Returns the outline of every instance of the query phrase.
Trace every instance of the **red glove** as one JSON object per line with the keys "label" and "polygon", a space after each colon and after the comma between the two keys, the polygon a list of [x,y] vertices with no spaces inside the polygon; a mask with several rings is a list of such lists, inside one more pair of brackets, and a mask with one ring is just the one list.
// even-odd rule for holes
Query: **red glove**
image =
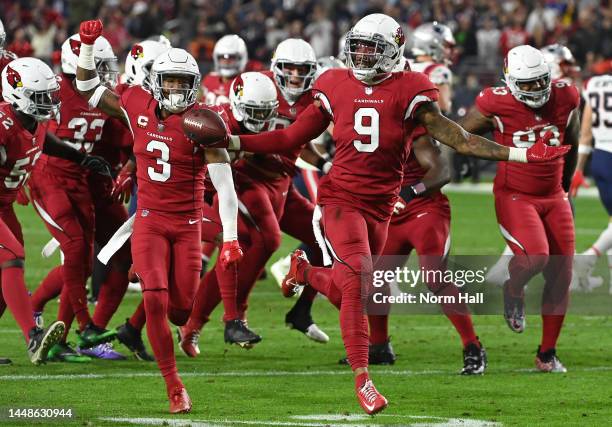
{"label": "red glove", "polygon": [[114,182],[113,187],[110,194],[112,199],[119,202],[123,203],[127,203],[131,197],[134,180],[134,172],[123,167]]}
{"label": "red glove", "polygon": [[534,145],[527,149],[527,161],[530,163],[537,163],[546,162],[561,157],[567,153],[572,147],[568,145],[551,146],[547,143],[555,136],[551,131],[547,131],[542,137],[538,139]]}
{"label": "red glove", "polygon": [[579,170],[576,170],[571,182],[570,187],[569,193],[571,197],[576,197],[579,187],[583,187],[586,188],[590,187],[589,183],[585,179],[583,172]]}
{"label": "red glove", "polygon": [[243,256],[243,252],[237,240],[228,242],[224,242],[221,250],[219,255],[222,268],[226,269],[239,263]]}
{"label": "red glove", "polygon": [[94,45],[95,41],[102,33],[103,25],[100,20],[90,20],[81,22],[79,30],[79,34],[81,42],[88,45]]}
{"label": "red glove", "polygon": [[19,191],[16,198],[16,201],[19,205],[26,206],[29,204],[30,200],[27,193],[26,188],[25,186],[22,186]]}

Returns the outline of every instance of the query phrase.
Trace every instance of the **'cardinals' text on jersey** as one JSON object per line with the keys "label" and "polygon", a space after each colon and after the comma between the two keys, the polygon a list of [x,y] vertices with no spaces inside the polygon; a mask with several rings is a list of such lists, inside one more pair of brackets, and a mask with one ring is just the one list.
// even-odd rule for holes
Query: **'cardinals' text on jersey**
{"label": "'cardinals' text on jersey", "polygon": [[[533,109],[515,99],[507,87],[493,87],[483,90],[476,99],[476,107],[484,116],[493,118],[495,123],[494,138],[499,144],[511,147],[529,148],[548,131],[553,132],[554,137],[550,141],[550,145],[559,145],[563,143],[566,127],[570,114],[579,104],[579,93],[575,87],[564,82],[554,82],[552,86],[550,98],[544,106],[538,109]],[[563,171],[564,159],[561,158],[544,163],[528,164],[509,162],[499,162],[495,182],[495,188],[535,195],[549,195],[562,191],[561,180]]]}
{"label": "'cardinals' text on jersey", "polygon": [[46,124],[39,123],[34,134],[23,128],[13,111],[12,107],[8,103],[2,102],[0,108],[0,207],[10,205],[15,199],[20,189],[24,184],[42,152],[46,130]]}
{"label": "'cardinals' text on jersey", "polygon": [[398,72],[379,84],[370,86],[355,79],[350,70],[332,69],[325,72],[315,83],[313,90],[334,123],[333,137],[336,147],[336,153],[330,173],[321,179],[318,196],[320,204],[349,203],[382,219],[388,218],[392,211],[402,181],[403,169],[410,150],[409,141],[417,124],[413,115],[421,103],[436,101],[438,97],[437,89],[424,74],[412,72]]}
{"label": "'cardinals' text on jersey", "polygon": [[204,151],[191,143],[182,130],[182,117],[184,113],[170,115],[165,121],[158,118],[157,108],[158,103],[149,92],[138,86],[134,86],[124,91],[120,98],[120,103],[130,124],[134,139],[133,151],[136,158],[138,187],[138,208],[178,213],[186,213],[200,210],[203,199],[205,162]]}

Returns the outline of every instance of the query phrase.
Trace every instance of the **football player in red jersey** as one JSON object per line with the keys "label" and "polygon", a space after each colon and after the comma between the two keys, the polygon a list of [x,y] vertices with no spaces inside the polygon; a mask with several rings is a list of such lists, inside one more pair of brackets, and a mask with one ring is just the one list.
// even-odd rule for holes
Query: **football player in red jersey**
{"label": "football player in red jersey", "polygon": [[322,133],[332,121],[334,125],[333,137],[336,145],[334,164],[319,186],[318,203],[322,208],[322,224],[325,231],[325,239],[335,259],[332,269],[334,285],[342,291],[340,323],[349,362],[355,374],[355,390],[362,408],[370,414],[384,410],[388,401],[377,391],[368,375],[368,337],[361,298],[361,275],[372,276],[372,255],[380,254],[385,243],[388,223],[399,192],[403,170],[410,148],[406,143],[417,125],[423,125],[431,137],[454,148],[461,153],[488,159],[521,162],[546,162],[565,154],[570,147],[551,147],[545,143],[553,136],[548,133],[529,148],[506,147],[470,133],[442,115],[437,104],[437,90],[424,74],[411,72],[392,73],[402,56],[405,40],[401,27],[391,18],[382,14],[372,14],[361,19],[348,34],[346,45],[349,70],[328,70],[315,83],[316,101],[303,112],[294,123],[286,129],[246,136],[231,135],[222,145],[250,152],[289,152]]}
{"label": "football player in red jersey", "polygon": [[556,355],[556,343],[561,330],[567,304],[575,242],[573,217],[567,195],[576,163],[580,123],[578,110],[580,98],[577,88],[563,81],[552,82],[550,69],[541,52],[531,46],[523,45],[511,49],[507,56],[504,70],[506,86],[486,88],[476,99],[476,107],[461,121],[466,130],[481,133],[492,131],[496,140],[501,144],[513,148],[531,149],[543,134],[552,132],[551,145],[572,148],[567,157],[542,164],[499,163],[494,185],[496,214],[501,232],[514,254],[509,264],[509,278],[504,284],[504,316],[510,329],[520,333],[525,329],[524,286],[535,275],[542,272],[545,279],[542,307],[543,335],[536,357],[536,369],[547,372],[567,372]]}
{"label": "football player in red jersey", "polygon": [[214,46],[213,53],[214,71],[206,75],[202,80],[202,94],[204,102],[209,105],[220,105],[229,104],[229,91],[231,83],[236,76],[245,71],[248,60],[248,54],[246,44],[242,38],[234,33],[221,37]]}
{"label": "football player in red jersey", "polygon": [[[0,72],[3,70],[5,66],[13,60],[18,57],[12,52],[5,50],[4,47],[6,39],[6,33],[2,22],[0,19]],[[2,84],[0,81],[0,95],[2,92]]]}
{"label": "football player in red jersey", "polygon": [[[58,317],[69,327],[75,316],[79,324],[78,347],[85,350],[114,339],[116,332],[107,330],[93,321],[87,306],[86,281],[91,272],[93,257],[94,225],[93,205],[87,182],[88,171],[82,167],[57,158],[43,155],[35,167],[29,182],[32,204],[51,234],[59,243],[64,256],[64,264],[50,271],[33,296],[33,304],[36,311],[40,312],[53,293],[57,293],[57,284],[62,280],[63,284]],[[99,110],[91,110],[87,102],[80,97],[75,87],[76,59],[82,43],[77,33],[67,39],[62,46],[62,71],[59,95],[61,102],[59,120],[50,122],[49,131],[76,149],[85,153],[91,153],[94,145],[101,141],[107,115]],[[101,39],[95,47],[97,64],[106,82],[116,81],[116,58],[107,39]],[[52,349],[50,358],[61,361],[84,360],[67,345],[65,336],[63,342]],[[105,176],[108,191],[112,182],[110,176]]]}
{"label": "football player in red jersey", "polygon": [[172,48],[156,58],[151,69],[151,93],[138,86],[130,87],[119,96],[101,85],[94,59],[94,46],[102,31],[101,20],[81,22],[80,35],[82,43],[77,70],[77,88],[89,104],[123,121],[133,133],[139,192],[131,245],[134,271],[138,275],[142,287],[146,313],[147,332],[157,362],[166,384],[171,413],[190,412],[192,404],[176,368],[172,335],[167,322],[167,318],[177,325],[184,325],[190,314],[201,268],[200,253],[200,236],[204,190],[205,167],[219,195],[219,213],[223,227],[223,247],[220,253],[221,263],[226,267],[234,265],[241,259],[242,253],[237,240],[237,203],[227,151],[220,149],[211,149],[194,146],[182,130],[183,114],[194,106],[201,77],[195,59],[184,50]]}
{"label": "football player in red jersey", "polygon": [[58,92],[59,88],[57,78],[46,64],[36,58],[21,58],[13,61],[4,68],[1,74],[4,102],[0,104],[0,150],[1,154],[0,173],[2,182],[0,190],[0,265],[1,271],[0,316],[8,306],[15,317],[28,343],[28,353],[31,361],[36,364],[43,362],[52,346],[62,339],[66,325],[61,321],[55,321],[45,330],[36,327],[32,314],[32,306],[24,281],[24,262],[25,256],[21,227],[14,212],[12,205],[42,153],[82,165],[93,171],[109,173],[108,165],[100,159],[80,153],[46,132],[46,122],[58,112],[59,106]]}

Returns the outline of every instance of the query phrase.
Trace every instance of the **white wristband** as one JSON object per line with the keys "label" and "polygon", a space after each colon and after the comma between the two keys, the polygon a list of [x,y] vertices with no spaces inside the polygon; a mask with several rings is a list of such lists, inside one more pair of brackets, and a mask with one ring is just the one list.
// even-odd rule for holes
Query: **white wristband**
{"label": "white wristband", "polygon": [[240,137],[236,135],[229,135],[229,144],[227,149],[230,150],[235,151],[239,151],[241,146],[240,141]]}
{"label": "white wristband", "polygon": [[327,161],[323,166],[322,168],[322,172],[325,174],[328,174],[332,166],[332,162]]}
{"label": "white wristband", "polygon": [[92,109],[97,107],[102,97],[107,89],[103,86],[98,86],[91,97],[89,98],[88,103],[88,104]]}
{"label": "white wristband", "polygon": [[78,90],[84,92],[89,91],[94,89],[100,85],[100,78],[96,75],[97,76],[93,78],[88,80],[82,80],[76,79],[76,86]]}
{"label": "white wristband", "polygon": [[223,229],[223,242],[233,241],[238,239],[237,225],[238,205],[238,201],[234,186],[231,168],[228,163],[212,163],[207,165],[208,173],[215,188],[217,190],[219,203],[219,214]]}
{"label": "white wristband", "polygon": [[519,148],[511,147],[510,146],[509,151],[508,161],[524,163],[528,163],[527,156],[527,149],[525,148]]}
{"label": "white wristband", "polygon": [[96,68],[93,52],[93,45],[89,45],[87,44],[81,43],[79,56],[78,59],[77,66],[84,69],[91,70],[95,70]]}
{"label": "white wristband", "polygon": [[592,146],[583,144],[580,144],[578,147],[578,153],[581,154],[585,154],[587,155],[591,153],[593,149]]}

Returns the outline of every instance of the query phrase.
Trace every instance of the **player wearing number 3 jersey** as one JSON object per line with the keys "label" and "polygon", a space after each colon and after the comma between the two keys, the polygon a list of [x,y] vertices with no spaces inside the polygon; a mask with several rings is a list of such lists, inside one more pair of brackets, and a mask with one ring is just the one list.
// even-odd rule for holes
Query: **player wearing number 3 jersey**
{"label": "player wearing number 3 jersey", "polygon": [[172,48],[158,56],[151,67],[151,93],[138,86],[130,87],[119,96],[102,86],[94,63],[94,44],[102,32],[102,23],[98,21],[81,22],[80,33],[82,42],[77,71],[77,88],[91,105],[124,122],[133,133],[138,185],[138,203],[131,244],[134,271],[139,276],[145,305],[147,332],[157,362],[166,383],[171,413],[190,412],[191,401],[177,372],[172,335],[167,322],[167,317],[178,326],[184,325],[190,314],[201,268],[200,245],[205,165],[218,194],[224,244],[220,254],[221,265],[225,268],[238,262],[242,255],[237,239],[237,203],[227,151],[220,149],[206,149],[195,145],[183,134],[182,125],[184,113],[194,107],[201,77],[195,59],[184,50]]}
{"label": "player wearing number 3 jersey", "polygon": [[247,136],[231,136],[227,142],[229,148],[255,152],[287,152],[319,135],[333,122],[333,138],[336,145],[336,153],[330,173],[321,180],[317,202],[322,208],[322,222],[326,242],[334,258],[332,274],[334,284],[342,294],[340,324],[349,362],[354,371],[357,397],[363,409],[371,415],[386,408],[387,401],[376,389],[368,375],[368,337],[362,304],[361,285],[363,279],[367,284],[373,267],[371,256],[381,254],[386,238],[388,222],[398,195],[402,178],[402,169],[411,148],[407,144],[415,127],[422,124],[433,138],[453,147],[461,153],[494,160],[545,161],[564,155],[568,148],[549,147],[541,140],[530,149],[504,147],[484,138],[470,134],[442,115],[436,102],[438,95],[436,88],[423,73],[392,72],[402,55],[405,41],[401,27],[391,18],[382,14],[372,14],[361,19],[347,35],[345,51],[350,70],[329,69],[316,81],[313,89],[318,99],[301,114],[295,123],[283,130]]}
{"label": "player wearing number 3 jersey", "polygon": [[565,372],[555,353],[555,346],[562,326],[570,283],[575,240],[573,218],[567,195],[576,163],[579,128],[579,92],[573,85],[560,81],[551,83],[551,72],[541,52],[530,46],[523,45],[511,49],[506,60],[505,79],[507,86],[484,89],[476,99],[476,107],[462,121],[467,131],[482,133],[492,131],[497,142],[509,147],[530,147],[547,132],[554,134],[548,143],[552,146],[573,147],[568,156],[540,164],[501,163],[498,168],[494,184],[496,214],[501,232],[514,254],[508,266],[510,277],[504,284],[504,315],[509,326],[514,332],[522,332],[525,327],[524,302],[524,285],[535,275],[543,271],[545,281],[542,302],[543,336],[536,360],[536,367],[542,371]]}

